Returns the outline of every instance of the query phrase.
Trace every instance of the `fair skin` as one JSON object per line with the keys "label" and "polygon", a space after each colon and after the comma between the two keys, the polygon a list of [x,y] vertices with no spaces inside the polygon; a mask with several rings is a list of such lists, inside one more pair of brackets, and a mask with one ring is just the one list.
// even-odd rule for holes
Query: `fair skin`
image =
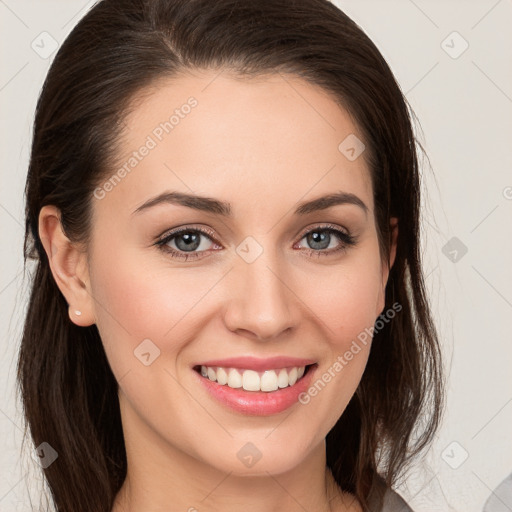
{"label": "fair skin", "polygon": [[[256,80],[238,79],[217,70],[185,75],[148,91],[126,118],[120,158],[121,166],[173,112],[193,96],[199,103],[102,199],[92,198],[93,217],[92,242],[84,251],[74,245],[63,235],[56,207],[46,205],[40,212],[39,230],[56,281],[69,305],[70,320],[80,326],[97,325],[111,368],[119,384],[119,397],[128,462],[127,477],[112,512],[216,511],[277,512],[362,510],[352,495],[341,492],[326,467],[325,438],[343,412],[358,385],[367,362],[369,343],[306,405],[297,402],[284,412],[260,417],[232,410],[212,398],[198,383],[192,367],[199,361],[237,356],[269,357],[281,355],[315,359],[319,377],[382,312],[389,266],[379,255],[371,181],[364,155],[350,162],[337,147],[351,133],[363,138],[346,111],[327,92],[296,77],[273,75]],[[229,218],[167,202],[132,214],[142,203],[166,190],[193,194],[230,202],[233,215]],[[198,259],[176,259],[153,244],[175,227],[210,228],[213,238],[201,234]],[[340,191],[358,196],[368,210],[350,202],[301,215],[294,214],[297,204]],[[321,227],[327,223],[356,237],[356,244],[336,253],[331,251],[345,243],[333,234],[319,250],[305,234],[314,228],[329,236]],[[148,367],[133,354],[143,339],[150,339],[161,353]],[[249,236],[264,250],[250,265],[235,250]],[[249,442],[256,446],[262,456],[251,468],[242,464],[236,453]],[[166,243],[177,252],[186,253],[183,236]],[[394,262],[397,228],[389,262]]]}

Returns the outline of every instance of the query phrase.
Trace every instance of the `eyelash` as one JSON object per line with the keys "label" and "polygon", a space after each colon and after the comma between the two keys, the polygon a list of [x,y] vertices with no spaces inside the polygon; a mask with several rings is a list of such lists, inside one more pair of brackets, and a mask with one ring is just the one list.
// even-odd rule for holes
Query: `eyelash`
{"label": "eyelash", "polygon": [[[207,251],[192,252],[186,253],[178,251],[166,245],[168,242],[182,234],[187,233],[200,233],[204,235],[212,241],[216,243],[212,231],[203,228],[195,227],[184,227],[168,233],[164,238],[159,239],[155,244],[159,249],[165,253],[169,254],[174,258],[186,260],[194,260],[201,258],[200,254]],[[356,245],[357,241],[355,237],[341,230],[330,224],[318,226],[303,233],[299,241],[309,234],[315,232],[326,232],[334,234],[340,239],[341,243],[338,248],[326,250],[305,249],[309,256],[317,255],[317,257],[324,256],[328,256],[346,251],[350,247]]]}

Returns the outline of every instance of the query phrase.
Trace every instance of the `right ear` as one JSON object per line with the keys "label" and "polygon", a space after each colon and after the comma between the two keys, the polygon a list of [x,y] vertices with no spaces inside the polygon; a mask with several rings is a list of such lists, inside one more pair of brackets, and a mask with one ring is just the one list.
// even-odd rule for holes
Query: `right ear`
{"label": "right ear", "polygon": [[80,326],[88,326],[95,323],[93,299],[85,284],[89,282],[89,276],[87,260],[87,254],[69,240],[63,231],[61,221],[61,214],[59,209],[52,205],[46,205],[40,209],[38,225],[40,238],[49,260],[50,268],[57,285],[64,296],[69,306],[69,314],[71,321]]}

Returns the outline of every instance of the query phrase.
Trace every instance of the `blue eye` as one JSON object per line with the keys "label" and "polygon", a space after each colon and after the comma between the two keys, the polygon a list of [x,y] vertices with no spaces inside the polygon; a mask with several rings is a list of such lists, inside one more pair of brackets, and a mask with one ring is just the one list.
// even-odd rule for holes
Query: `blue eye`
{"label": "blue eye", "polygon": [[[350,246],[354,246],[357,243],[355,237],[330,225],[326,226],[320,226],[306,232],[301,240],[306,239],[308,244],[314,248],[306,250],[310,256],[316,255],[317,257],[324,256],[328,256],[341,251],[346,251]],[[333,248],[329,249],[329,248],[333,239],[337,239],[341,242]]]}
{"label": "blue eye", "polygon": [[[186,260],[199,258],[201,252],[207,252],[203,250],[199,252],[189,252],[194,251],[201,246],[200,239],[202,236],[212,240],[213,234],[211,231],[200,228],[193,228],[187,227],[185,228],[181,228],[168,234],[165,238],[159,240],[156,244],[161,250],[171,255],[171,257]],[[175,242],[177,249],[171,248],[168,244],[176,239],[179,242]]]}
{"label": "blue eye", "polygon": [[[201,238],[205,238],[216,244],[212,231],[201,228],[191,227],[184,227],[176,230],[170,233],[155,243],[159,249],[168,254],[174,258],[187,260],[202,257],[201,254],[209,251],[206,250],[196,251],[202,246]],[[307,243],[314,247],[311,249],[305,248],[308,255],[313,256],[327,256],[347,250],[350,247],[355,245],[357,241],[352,235],[329,224],[316,227],[304,233],[299,241],[306,239]],[[334,248],[329,248],[333,240],[340,241]],[[168,246],[172,241],[176,246],[176,248]]]}

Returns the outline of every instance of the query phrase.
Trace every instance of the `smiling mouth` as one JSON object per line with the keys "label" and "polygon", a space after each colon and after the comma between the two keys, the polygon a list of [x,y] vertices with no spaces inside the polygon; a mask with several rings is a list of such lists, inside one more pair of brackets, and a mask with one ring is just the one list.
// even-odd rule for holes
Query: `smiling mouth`
{"label": "smiling mouth", "polygon": [[248,369],[234,368],[215,366],[209,367],[196,365],[193,369],[203,377],[220,385],[235,389],[241,389],[248,391],[261,392],[259,391],[270,392],[294,386],[299,381],[309,372],[311,367],[319,365],[315,363],[304,366],[296,366],[260,371],[256,371]]}

